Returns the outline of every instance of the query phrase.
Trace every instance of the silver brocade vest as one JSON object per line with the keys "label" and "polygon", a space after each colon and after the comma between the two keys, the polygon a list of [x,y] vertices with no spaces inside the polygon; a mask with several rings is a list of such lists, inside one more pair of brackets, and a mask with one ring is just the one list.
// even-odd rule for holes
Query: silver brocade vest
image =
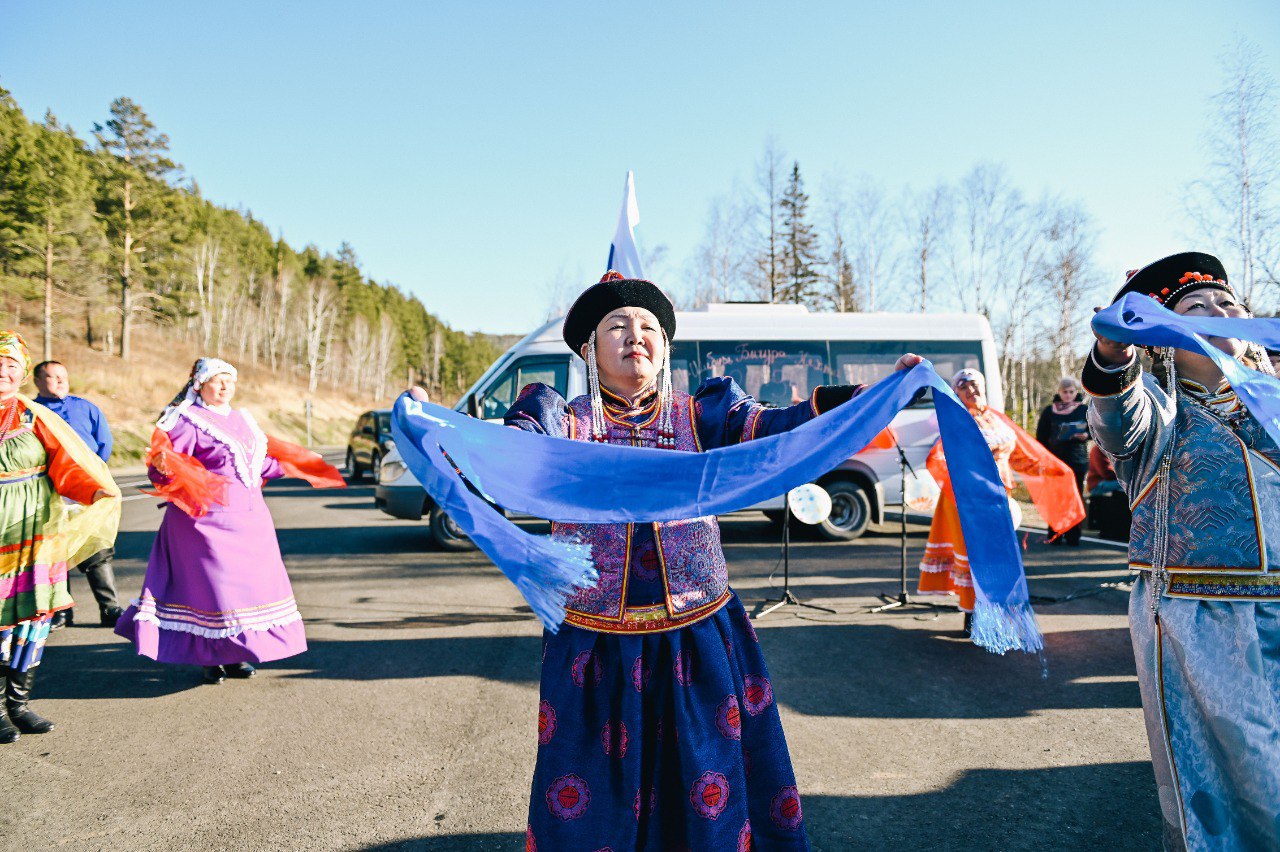
{"label": "silver brocade vest", "polygon": [[[682,626],[714,612],[729,599],[727,569],[716,519],[712,517],[652,523],[666,599],[666,612],[644,622],[632,621],[624,610],[632,551],[631,544],[634,524],[600,524],[552,523],[552,536],[589,543],[600,582],[593,588],[580,591],[567,602],[567,623],[590,629],[626,632],[643,632]],[[701,452],[695,424],[694,403],[689,393],[674,391],[676,451]],[[612,419],[606,410],[607,442],[657,448],[657,406],[652,418],[637,427]],[[590,441],[591,427],[590,397],[582,395],[569,402],[569,438]]]}
{"label": "silver brocade vest", "polygon": [[[1169,486],[1168,570],[1175,574],[1222,574],[1255,575],[1280,571],[1280,534],[1280,451],[1252,414],[1242,410],[1229,426],[1180,393],[1175,417],[1174,444]],[[1155,541],[1155,465],[1142,465],[1126,483],[1133,512],[1129,554],[1130,565],[1141,570],[1151,567]],[[1193,594],[1194,579],[1187,577],[1185,594]]]}

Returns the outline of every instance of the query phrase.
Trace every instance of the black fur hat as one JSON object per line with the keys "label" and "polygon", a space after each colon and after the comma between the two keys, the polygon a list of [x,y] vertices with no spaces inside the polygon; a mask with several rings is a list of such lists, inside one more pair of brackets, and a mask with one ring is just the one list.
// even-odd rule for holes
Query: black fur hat
{"label": "black fur hat", "polygon": [[670,342],[674,338],[676,327],[675,310],[672,302],[658,287],[649,281],[625,278],[617,271],[609,271],[600,281],[583,292],[574,303],[566,317],[563,329],[564,340],[573,352],[580,355],[582,346],[587,342],[601,320],[611,312],[623,307],[637,307],[646,309],[654,314]]}
{"label": "black fur hat", "polygon": [[1140,269],[1127,273],[1126,282],[1114,298],[1113,302],[1132,292],[1150,296],[1166,307],[1172,309],[1178,300],[1192,291],[1207,287],[1218,289],[1236,295],[1228,282],[1226,271],[1219,259],[1209,254],[1198,252],[1184,252],[1155,261]]}

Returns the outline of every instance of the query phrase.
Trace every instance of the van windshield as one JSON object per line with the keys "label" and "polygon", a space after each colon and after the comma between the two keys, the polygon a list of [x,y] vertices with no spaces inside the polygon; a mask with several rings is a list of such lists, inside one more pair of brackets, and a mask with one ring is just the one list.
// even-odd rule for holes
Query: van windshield
{"label": "van windshield", "polygon": [[532,383],[541,383],[550,386],[563,396],[567,393],[569,362],[567,357],[536,356],[520,359],[506,370],[485,389],[481,405],[481,418],[486,419],[497,419],[502,417],[514,402],[520,390]]}
{"label": "van windshield", "polygon": [[784,407],[807,400],[816,386],[835,383],[829,366],[826,342],[804,341],[793,342],[777,341],[758,342],[746,341],[702,341],[701,348],[702,378],[729,376],[761,403],[777,407]]}

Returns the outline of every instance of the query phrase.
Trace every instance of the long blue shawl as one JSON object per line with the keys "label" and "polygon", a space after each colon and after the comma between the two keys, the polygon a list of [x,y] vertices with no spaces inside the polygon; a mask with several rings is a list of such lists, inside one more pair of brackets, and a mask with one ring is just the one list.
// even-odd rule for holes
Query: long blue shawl
{"label": "long blue shawl", "polygon": [[1217,318],[1182,316],[1156,303],[1154,299],[1138,294],[1130,294],[1095,316],[1092,325],[1099,334],[1122,343],[1146,346],[1169,346],[1203,354],[1211,358],[1221,370],[1240,399],[1273,439],[1280,445],[1280,380],[1247,367],[1208,342],[1206,336],[1227,337],[1251,341],[1272,349],[1280,349],[1280,319]]}
{"label": "long blue shawl", "polygon": [[1041,650],[1042,639],[1029,599],[1006,493],[992,455],[974,419],[927,362],[893,374],[842,405],[790,431],[703,453],[685,453],[567,440],[484,423],[436,405],[421,403],[404,394],[395,404],[392,421],[394,440],[404,459],[431,496],[517,586],[549,631],[563,622],[566,596],[596,581],[588,547],[523,532],[485,501],[528,515],[578,523],[648,522],[716,515],[745,508],[819,478],[865,447],[922,388],[932,388],[944,449],[948,460],[977,595],[972,635],[976,644],[996,652]]}

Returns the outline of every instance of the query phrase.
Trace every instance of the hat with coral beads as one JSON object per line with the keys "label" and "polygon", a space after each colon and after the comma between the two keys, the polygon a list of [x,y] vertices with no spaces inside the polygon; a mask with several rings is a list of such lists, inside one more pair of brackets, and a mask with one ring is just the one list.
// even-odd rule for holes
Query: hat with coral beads
{"label": "hat with coral beads", "polygon": [[1235,296],[1234,291],[1228,282],[1226,271],[1219,259],[1209,254],[1197,252],[1184,252],[1158,260],[1140,269],[1128,272],[1125,283],[1112,301],[1117,301],[1130,292],[1149,296],[1171,310],[1179,300],[1193,291],[1204,288],[1218,289]]}

